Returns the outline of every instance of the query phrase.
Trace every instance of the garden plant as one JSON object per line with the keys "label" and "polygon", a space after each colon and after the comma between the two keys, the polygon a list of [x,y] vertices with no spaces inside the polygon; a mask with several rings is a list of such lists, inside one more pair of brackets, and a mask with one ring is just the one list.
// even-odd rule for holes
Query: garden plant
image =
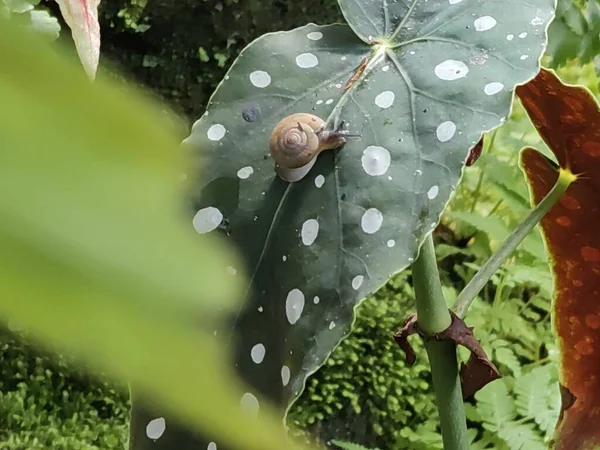
{"label": "garden plant", "polygon": [[[115,81],[95,79],[99,55],[98,1],[64,0],[59,8],[72,33],[84,71],[52,52],[42,38],[56,34],[51,16],[37,27],[36,2],[6,3],[7,18],[0,29],[0,54],[7,67],[0,76],[4,121],[2,142],[2,160],[3,200],[2,239],[6,247],[5,294],[20,300],[2,302],[1,313],[37,333],[47,347],[72,354],[131,386],[130,450],[316,448],[314,442],[286,438],[283,426],[308,384],[352,330],[360,303],[409,269],[414,298],[385,331],[401,350],[409,367],[416,363],[415,347],[425,346],[437,411],[432,423],[445,450],[484,448],[583,450],[600,446],[597,342],[600,328],[600,307],[596,301],[600,277],[600,241],[592,226],[599,218],[600,108],[591,90],[563,82],[555,72],[539,65],[547,50],[555,67],[574,57],[591,62],[598,51],[599,2],[455,0],[338,0],[345,23],[304,26],[261,36],[240,52],[180,147],[178,120],[137,93],[127,93]],[[434,232],[468,168],[484,163],[475,193],[486,175],[504,167],[487,155],[518,101],[545,144],[540,150],[520,143],[514,150],[528,186],[532,209],[507,186],[497,185],[523,213],[492,255],[468,277],[450,302],[439,268],[441,246],[434,246]],[[526,352],[526,335],[517,346],[504,339],[486,341],[467,325],[469,308],[521,244],[526,251],[548,261],[553,276],[538,284],[554,288],[552,306],[534,306],[551,312],[559,357],[560,406],[547,413],[553,376],[546,365],[522,375],[515,355]],[[54,102],[58,113],[38,134],[23,135],[27,117],[41,123]],[[407,448],[426,448],[426,433],[405,434]],[[363,445],[335,440],[326,444],[344,449],[362,449]],[[559,42],[548,41],[554,26],[568,35]],[[511,368],[513,378],[504,378],[493,359]],[[458,221],[476,223],[472,215],[450,212]],[[482,433],[468,431],[467,423],[481,423]],[[12,16],[28,14],[25,29]],[[543,233],[543,245],[534,239],[538,223]],[[551,438],[540,439],[529,422]],[[49,141],[54,153],[39,154]]]}

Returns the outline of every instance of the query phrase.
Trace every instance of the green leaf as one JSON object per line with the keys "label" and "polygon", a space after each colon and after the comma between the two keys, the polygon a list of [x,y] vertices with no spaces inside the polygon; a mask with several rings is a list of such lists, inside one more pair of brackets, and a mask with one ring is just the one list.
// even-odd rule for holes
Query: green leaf
{"label": "green leaf", "polygon": [[581,3],[574,0],[560,0],[557,6],[556,17],[548,29],[550,38],[547,52],[552,58],[552,67],[559,67],[565,65],[567,61],[579,58],[581,64],[585,64],[593,60],[600,51],[600,2],[596,0],[591,0]]}
{"label": "green leaf", "polygon": [[51,40],[55,40],[59,37],[60,27],[57,19],[49,14],[47,11],[39,10],[34,10],[30,12],[31,27],[34,31],[38,32],[42,35]]}
{"label": "green leaf", "polygon": [[[260,391],[286,405],[300,394],[308,375],[317,370],[340,340],[349,333],[355,305],[414,260],[421,241],[432,231],[460,177],[469,148],[477,143],[483,132],[501,124],[510,111],[513,87],[536,74],[545,39],[545,27],[553,14],[553,0],[534,0],[508,8],[501,2],[431,0],[426,2],[397,1],[343,0],[339,3],[350,25],[312,25],[262,36],[243,50],[212,97],[204,115],[194,125],[185,149],[207,165],[198,182],[194,169],[187,176],[193,182],[191,199],[196,223],[222,225],[222,233],[241,250],[251,280],[243,309],[234,319],[235,362],[247,381]],[[341,151],[323,151],[306,177],[297,183],[285,183],[274,173],[274,162],[269,156],[269,136],[277,123],[292,113],[313,113],[323,118],[330,129],[344,121],[361,138],[350,138]],[[251,361],[251,349],[259,343],[267,346],[267,357],[260,365]],[[210,226],[200,226],[197,230],[208,233]],[[280,384],[282,367],[287,375]]]}
{"label": "green leaf", "polygon": [[[0,149],[0,316],[34,333],[40,345],[83,358],[94,368],[123,381],[131,380],[136,394],[142,394],[145,401],[158,404],[192,429],[208,430],[219,442],[236,444],[255,449],[279,449],[292,447],[276,424],[272,429],[265,420],[249,420],[238,404],[243,391],[226,366],[222,344],[213,338],[213,331],[222,327],[223,314],[232,308],[242,285],[222,269],[233,262],[231,251],[215,238],[194,236],[179,207],[183,192],[178,182],[183,162],[172,116],[128,86],[126,90],[101,80],[92,84],[78,67],[35,35],[3,19],[0,23]],[[263,417],[269,417],[269,405],[260,405]],[[166,437],[176,422],[166,421]]]}
{"label": "green leaf", "polygon": [[514,391],[516,395],[515,403],[518,413],[525,417],[535,417],[538,412],[547,409],[548,390],[550,385],[550,373],[547,366],[543,366],[533,370],[529,373],[515,379]]}
{"label": "green leaf", "polygon": [[335,445],[341,449],[342,450],[378,450],[377,448],[373,449],[369,449],[363,446],[354,443],[344,442],[336,440],[332,440],[331,443]]}
{"label": "green leaf", "polygon": [[502,347],[494,350],[495,361],[509,368],[515,377],[519,377],[521,374],[521,366],[516,356],[510,347]]}
{"label": "green leaf", "polygon": [[[488,234],[490,238],[498,242],[502,242],[509,236],[510,232],[509,228],[501,218],[496,216],[484,217],[478,214],[466,212],[449,212],[448,217],[454,220],[460,220]],[[534,231],[526,237],[518,248],[527,252],[543,262],[547,259],[542,241],[537,231]]]}
{"label": "green leaf", "polygon": [[516,409],[513,399],[510,395],[504,379],[499,379],[487,385],[475,394],[478,409],[483,421],[484,428],[490,431],[498,432],[508,422],[512,421],[516,416]]}
{"label": "green leaf", "polygon": [[508,423],[506,426],[499,430],[498,435],[507,443],[509,450],[547,450],[548,446],[543,442],[539,435],[531,425],[525,424],[518,424]]}

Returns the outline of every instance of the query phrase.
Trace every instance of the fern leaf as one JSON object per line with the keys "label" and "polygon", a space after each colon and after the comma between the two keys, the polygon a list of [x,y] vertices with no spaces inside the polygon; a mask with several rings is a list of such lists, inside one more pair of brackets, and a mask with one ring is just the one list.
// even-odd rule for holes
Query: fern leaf
{"label": "fern leaf", "polygon": [[540,367],[521,377],[515,381],[514,390],[516,397],[515,404],[518,413],[526,418],[535,418],[536,414],[547,409],[548,409],[548,390],[550,383],[550,372],[544,367]]}
{"label": "fern leaf", "polygon": [[485,431],[481,439],[478,440],[469,447],[470,450],[510,450],[506,443],[495,434],[487,431]]}
{"label": "fern leaf", "polygon": [[549,440],[553,435],[560,412],[561,406],[561,396],[558,380],[553,380],[553,382],[547,387],[546,408],[537,412],[534,418],[539,427],[545,434],[546,439]]}
{"label": "fern leaf", "polygon": [[516,415],[516,409],[513,399],[509,394],[507,386],[504,379],[499,379],[487,385],[475,394],[475,398],[477,401],[477,406],[483,421],[483,427],[488,430],[498,432],[507,423],[515,419]]}
{"label": "fern leaf", "polygon": [[531,425],[519,424],[512,422],[507,422],[504,426],[498,433],[498,436],[503,439],[511,450],[547,450],[547,447],[538,433]]}
{"label": "fern leaf", "polygon": [[345,450],[380,450],[378,449],[368,449],[358,444],[333,440],[330,442],[340,448],[338,449]]}
{"label": "fern leaf", "polygon": [[509,347],[500,347],[495,352],[495,358],[497,361],[510,369],[516,378],[521,377],[521,365],[512,349]]}

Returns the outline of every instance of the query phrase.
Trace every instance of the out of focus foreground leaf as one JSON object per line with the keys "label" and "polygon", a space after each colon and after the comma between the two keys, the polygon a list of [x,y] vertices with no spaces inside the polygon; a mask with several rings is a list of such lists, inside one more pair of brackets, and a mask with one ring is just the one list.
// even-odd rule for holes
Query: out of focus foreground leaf
{"label": "out of focus foreground leaf", "polygon": [[[183,219],[183,198],[179,184],[181,165],[178,137],[164,124],[172,124],[171,118],[130,88],[127,93],[100,80],[92,84],[74,63],[68,63],[43,41],[7,20],[0,19],[0,310],[0,315],[33,332],[45,346],[75,354],[115,377],[130,380],[146,398],[157,403],[192,428],[200,428],[222,441],[249,449],[277,449],[292,448],[277,425],[271,428],[265,420],[248,419],[238,403],[243,391],[224,368],[223,351],[213,335],[222,314],[230,310],[240,291],[240,284],[225,271],[233,256],[216,237],[198,239],[190,222]],[[268,405],[261,405],[261,413],[269,414]]]}

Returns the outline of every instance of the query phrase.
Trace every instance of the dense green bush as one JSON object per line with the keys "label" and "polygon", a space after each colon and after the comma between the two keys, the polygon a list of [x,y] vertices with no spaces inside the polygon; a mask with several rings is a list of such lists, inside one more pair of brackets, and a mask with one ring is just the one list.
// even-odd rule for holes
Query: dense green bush
{"label": "dense green bush", "polygon": [[0,336],[0,417],[0,449],[5,450],[69,450],[122,449],[128,435],[126,423],[130,414],[126,388],[116,387],[99,379],[85,375],[65,358],[57,358],[53,355],[44,353],[36,349],[20,335],[5,331]]}
{"label": "dense green bush", "polygon": [[398,329],[407,313],[414,308],[414,298],[410,287],[408,272],[404,272],[390,281],[385,288],[362,303],[353,330],[352,337],[346,340],[335,350],[323,369],[307,381],[307,389],[292,409],[289,420],[297,427],[306,429],[326,442],[332,438],[341,438],[369,445],[378,445],[384,448],[392,448],[390,444],[399,440],[400,436],[410,434],[414,425],[423,422],[425,418],[434,418],[438,415],[430,391],[428,363],[421,344],[415,338],[415,348],[419,350],[419,360],[413,367],[407,368],[402,353],[392,338],[393,333]]}

